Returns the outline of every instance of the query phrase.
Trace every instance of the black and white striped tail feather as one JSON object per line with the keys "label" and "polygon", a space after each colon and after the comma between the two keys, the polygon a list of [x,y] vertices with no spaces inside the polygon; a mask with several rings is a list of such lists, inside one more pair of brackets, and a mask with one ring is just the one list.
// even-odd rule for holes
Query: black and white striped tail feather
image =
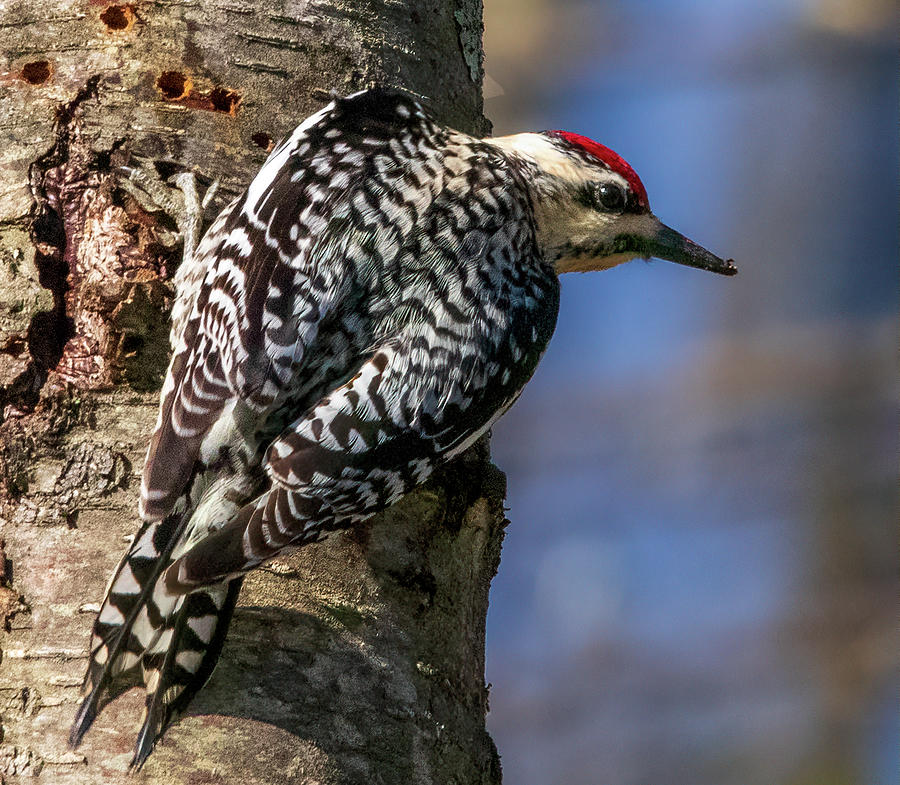
{"label": "black and white striped tail feather", "polygon": [[156,581],[170,561],[170,556],[183,531],[188,515],[173,514],[162,520],[144,523],[115,571],[93,628],[88,667],[82,688],[85,697],[71,729],[69,743],[76,747],[92,723],[105,693],[112,691],[117,680],[138,666],[145,643],[149,643],[155,633],[153,622],[160,615],[148,605]]}
{"label": "black and white striped tail feather", "polygon": [[[177,598],[172,612],[167,615],[157,637],[140,658],[147,693],[143,723],[137,739],[131,767],[140,768],[167,727],[188,704],[209,679],[219,659],[243,580],[239,577],[226,583],[209,586]],[[164,591],[161,582],[158,590]]]}
{"label": "black and white striped tail feather", "polygon": [[115,571],[93,630],[89,663],[83,686],[85,697],[73,723],[69,740],[76,747],[93,722],[102,704],[134,684],[126,678],[140,668],[147,693],[145,717],[136,745],[132,766],[139,767],[149,754],[160,734],[208,680],[219,657],[243,578],[196,588],[189,594],[168,593],[161,578],[180,548],[185,547],[185,530],[195,510],[191,507],[187,512],[171,514],[161,521],[144,523]]}

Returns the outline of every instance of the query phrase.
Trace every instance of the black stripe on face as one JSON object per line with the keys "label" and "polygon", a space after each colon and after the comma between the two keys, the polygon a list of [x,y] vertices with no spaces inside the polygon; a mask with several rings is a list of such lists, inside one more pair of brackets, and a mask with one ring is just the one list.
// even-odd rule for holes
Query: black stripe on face
{"label": "black stripe on face", "polygon": [[612,250],[608,251],[608,255],[619,253],[634,253],[640,255],[649,255],[649,245],[646,238],[636,234],[626,234],[617,235],[612,242]]}
{"label": "black stripe on face", "polygon": [[600,259],[618,254],[628,253],[640,256],[651,256],[648,240],[640,235],[623,233],[606,242],[581,245],[567,243],[560,249],[559,258],[563,258],[571,256],[580,256]]}

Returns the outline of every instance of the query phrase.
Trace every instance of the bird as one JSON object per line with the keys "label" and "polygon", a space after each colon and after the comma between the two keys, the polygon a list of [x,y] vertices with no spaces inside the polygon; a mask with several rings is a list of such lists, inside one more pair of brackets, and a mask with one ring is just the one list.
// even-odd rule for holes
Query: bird
{"label": "bird", "polygon": [[147,699],[131,765],[140,768],[163,733],[207,681],[219,657],[244,575],[268,560],[362,522],[388,507],[474,443],[513,405],[538,365],[556,325],[562,273],[605,270],[633,259],[654,257],[729,276],[737,268],[660,222],[651,211],[645,187],[631,166],[612,150],[580,134],[551,130],[480,139],[440,125],[415,97],[396,88],[374,87],[330,101],[275,147],[244,193],[224,208],[176,274],[170,343],[173,351],[142,473],[138,530],[112,577],[93,628],[81,703],[68,740],[77,747],[104,702],[117,694],[125,680],[143,680]]}

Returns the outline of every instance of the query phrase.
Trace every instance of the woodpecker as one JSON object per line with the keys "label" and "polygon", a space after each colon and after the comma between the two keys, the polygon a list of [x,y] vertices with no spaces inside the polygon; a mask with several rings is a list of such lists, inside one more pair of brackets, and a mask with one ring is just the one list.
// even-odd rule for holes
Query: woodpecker
{"label": "woodpecker", "polygon": [[143,677],[147,704],[131,765],[142,765],[159,736],[210,677],[222,647],[244,574],[273,557],[359,523],[389,506],[478,439],[513,404],[532,375],[554,331],[559,302],[559,273],[607,269],[632,259],[655,257],[731,276],[737,268],[664,225],[651,213],[646,191],[635,171],[612,150],[578,134],[556,131],[480,139],[438,125],[415,99],[398,91],[376,87],[334,101],[307,119],[273,151],[245,193],[225,208],[177,274],[171,333],[172,357],[142,475],[139,530],[115,571],[93,629],[83,700],[69,738],[75,747],[89,728],[105,695],[115,695],[126,678]]}

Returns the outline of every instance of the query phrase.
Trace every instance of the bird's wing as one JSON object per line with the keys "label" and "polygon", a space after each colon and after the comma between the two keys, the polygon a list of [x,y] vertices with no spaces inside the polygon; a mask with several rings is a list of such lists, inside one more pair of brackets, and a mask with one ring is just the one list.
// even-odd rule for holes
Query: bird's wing
{"label": "bird's wing", "polygon": [[[351,201],[355,185],[372,173],[379,152],[392,177],[414,177],[419,196],[439,186],[436,177],[422,179],[426,172],[394,165],[395,158],[408,160],[416,145],[441,134],[416,101],[398,91],[374,89],[336,100],[306,120],[273,151],[245,194],[223,213],[201,242],[196,259],[178,275],[179,297],[173,312],[173,356],[163,389],[158,424],[150,442],[142,481],[141,516],[152,521],[167,515],[193,476],[203,441],[230,402],[238,401],[259,412],[277,407],[280,398],[304,370],[305,353],[354,273],[348,245],[395,241],[397,233],[410,230],[409,211],[423,207],[415,200],[390,206],[400,216],[392,225],[372,192],[359,203]],[[220,442],[210,439],[211,459]]]}
{"label": "bird's wing", "polygon": [[403,331],[374,350],[350,380],[330,392],[294,422],[268,449],[265,465],[273,484],[269,491],[245,506],[219,531],[202,540],[172,564],[165,577],[166,590],[176,595],[247,571],[286,548],[316,540],[329,530],[351,525],[390,505],[430,475],[436,465],[466,450],[512,404],[533,371],[553,331],[558,307],[558,283],[548,277],[526,297],[513,298],[504,310],[481,307],[478,315],[458,312],[452,317],[437,301],[429,304],[429,319],[412,320]]}
{"label": "bird's wing", "polygon": [[[193,477],[203,441],[226,408],[236,400],[259,413],[274,406],[303,367],[307,349],[316,337],[320,323],[338,298],[342,282],[334,240],[345,228],[328,222],[343,198],[352,171],[334,184],[324,174],[339,175],[341,170],[321,136],[335,120],[335,102],[309,118],[273,151],[245,193],[221,214],[200,244],[195,258],[177,273],[178,297],[173,311],[172,358],[162,393],[158,423],[149,446],[142,479],[141,515],[146,521],[165,517]],[[210,448],[218,448],[220,439],[212,439]]]}

